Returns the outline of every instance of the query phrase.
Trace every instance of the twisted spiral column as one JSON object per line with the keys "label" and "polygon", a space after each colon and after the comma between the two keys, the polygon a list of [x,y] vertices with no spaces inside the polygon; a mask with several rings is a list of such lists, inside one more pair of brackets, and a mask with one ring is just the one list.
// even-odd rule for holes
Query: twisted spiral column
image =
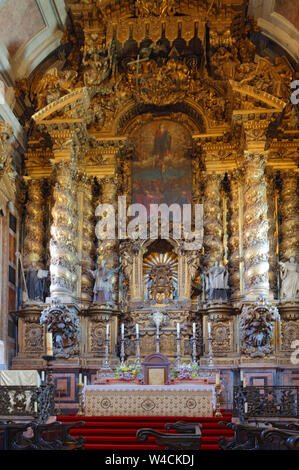
{"label": "twisted spiral column", "polygon": [[93,257],[95,248],[94,243],[94,209],[93,204],[92,183],[91,179],[86,177],[82,182],[82,190],[83,194],[82,207],[82,225],[81,248],[81,260],[82,264],[81,285],[81,296],[82,300],[91,301],[92,299],[92,293],[93,281],[88,273],[89,268],[91,270],[94,268],[93,263]]}
{"label": "twisted spiral column", "polygon": [[221,192],[221,184],[223,176],[216,174],[206,174],[204,181],[204,237],[203,241],[206,267],[209,268],[213,265],[215,261],[222,262],[224,253],[222,237],[223,237],[222,215]]}
{"label": "twisted spiral column", "polygon": [[[96,254],[97,266],[103,261],[106,266],[111,269],[117,267],[118,263],[118,256],[117,252],[118,248],[117,235],[117,225],[116,223],[115,238],[116,239],[98,240],[96,250]],[[117,196],[118,186],[117,179],[113,177],[100,178],[99,183],[101,187],[101,196],[99,199],[99,203],[106,204],[110,204],[114,207],[115,215],[115,219],[117,222]],[[114,291],[113,298],[116,303],[118,300],[118,275],[114,274],[111,279],[112,284],[113,282]]]}
{"label": "twisted spiral column", "polygon": [[24,249],[24,267],[28,269],[34,259],[39,265],[43,264],[44,258],[44,244],[43,217],[44,207],[43,184],[43,180],[34,180],[28,181],[28,200],[26,205],[25,226]]}
{"label": "twisted spiral column", "polygon": [[266,188],[265,167],[266,158],[264,153],[255,153],[245,152],[245,176],[244,181],[245,185],[244,192],[244,218],[243,233],[244,253],[245,271],[244,276],[246,297],[256,299],[259,295],[269,296],[269,280],[268,276],[269,270],[269,247],[268,234],[269,224],[267,218]]}
{"label": "twisted spiral column", "polygon": [[265,171],[267,187],[267,201],[268,209],[267,214],[269,225],[268,235],[269,245],[269,282],[271,291],[277,296],[277,272],[278,268],[277,251],[278,238],[277,227],[276,199],[276,195],[275,172],[271,167],[267,167]]}
{"label": "twisted spiral column", "polygon": [[54,202],[52,210],[52,223],[50,231],[51,235],[50,246],[50,270],[51,280],[50,293],[52,298],[56,297],[63,302],[73,302],[76,293],[77,267],[78,260],[77,255],[77,210],[76,187],[70,165],[61,161],[55,166],[56,176],[56,181],[53,194]]}
{"label": "twisted spiral column", "polygon": [[281,171],[281,188],[279,200],[279,210],[281,218],[280,232],[281,238],[279,252],[280,260],[284,262],[289,260],[290,256],[295,256],[298,263],[299,257],[299,225],[298,180],[298,173],[291,171]]}
{"label": "twisted spiral column", "polygon": [[241,174],[239,170],[234,170],[229,176],[230,183],[229,206],[229,235],[228,239],[229,261],[228,267],[229,269],[229,276],[232,298],[240,296],[240,214],[239,195]]}

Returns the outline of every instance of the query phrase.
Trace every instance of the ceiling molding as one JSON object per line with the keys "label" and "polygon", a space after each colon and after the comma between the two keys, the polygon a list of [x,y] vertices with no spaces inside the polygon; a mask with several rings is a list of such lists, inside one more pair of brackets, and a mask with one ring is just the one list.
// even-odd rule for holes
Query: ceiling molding
{"label": "ceiling molding", "polygon": [[[35,0],[42,16],[45,26],[35,35],[19,48],[12,58],[4,44],[0,44],[0,72],[9,76],[9,81],[13,82],[17,79],[27,77],[46,57],[59,47],[63,34],[68,15],[65,7],[64,0]],[[6,3],[0,0],[0,7]]]}
{"label": "ceiling molding", "polygon": [[275,0],[249,0],[248,14],[256,19],[257,23],[261,30],[260,32],[273,41],[281,47],[297,62],[299,61],[299,52],[298,48],[299,38],[299,30],[288,20],[283,16],[275,11]]}

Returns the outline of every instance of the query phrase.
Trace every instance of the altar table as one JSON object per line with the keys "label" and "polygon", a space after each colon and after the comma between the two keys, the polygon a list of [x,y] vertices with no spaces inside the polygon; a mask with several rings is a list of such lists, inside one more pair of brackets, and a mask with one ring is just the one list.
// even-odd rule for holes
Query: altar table
{"label": "altar table", "polygon": [[85,386],[83,390],[84,414],[87,416],[177,416],[202,417],[213,416],[213,411],[216,406],[216,394],[214,385],[193,384],[159,385],[142,385],[126,383],[122,384],[118,383],[117,384],[99,385],[91,385]]}

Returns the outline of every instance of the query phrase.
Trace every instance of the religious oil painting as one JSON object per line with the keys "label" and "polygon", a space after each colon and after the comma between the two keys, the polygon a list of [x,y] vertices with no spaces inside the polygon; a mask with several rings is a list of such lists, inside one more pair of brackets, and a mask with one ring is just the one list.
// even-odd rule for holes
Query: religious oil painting
{"label": "religious oil painting", "polygon": [[132,165],[133,198],[133,202],[142,204],[146,207],[149,215],[149,209],[151,204],[160,204],[164,203],[170,205],[175,203],[181,205],[191,203],[192,179],[192,164],[190,156],[191,138],[188,132],[183,125],[167,119],[155,120],[145,124],[134,133],[133,140],[136,149]]}

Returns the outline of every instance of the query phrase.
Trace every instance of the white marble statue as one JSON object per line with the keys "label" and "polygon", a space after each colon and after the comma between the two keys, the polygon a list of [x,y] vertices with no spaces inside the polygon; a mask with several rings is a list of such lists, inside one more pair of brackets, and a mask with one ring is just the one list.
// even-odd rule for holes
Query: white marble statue
{"label": "white marble statue", "polygon": [[280,293],[281,295],[281,299],[290,299],[299,298],[299,278],[298,265],[294,256],[291,256],[288,262],[279,262],[280,268],[280,274],[282,282],[281,285],[281,289]]}

